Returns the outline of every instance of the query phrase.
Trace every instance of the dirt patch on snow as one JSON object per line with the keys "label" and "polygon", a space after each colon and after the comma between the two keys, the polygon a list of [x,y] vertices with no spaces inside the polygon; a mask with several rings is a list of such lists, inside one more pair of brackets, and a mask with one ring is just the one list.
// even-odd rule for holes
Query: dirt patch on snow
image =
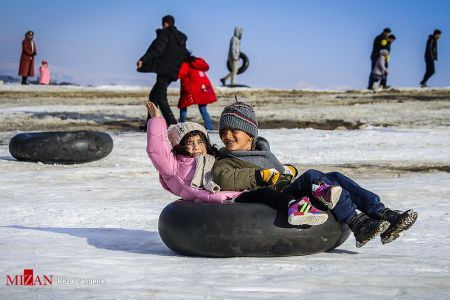
{"label": "dirt patch on snow", "polygon": [[[207,106],[216,127],[223,107],[234,102],[235,97],[253,106],[257,113],[260,128],[310,128],[328,130],[340,129],[355,130],[367,126],[427,127],[442,126],[450,126],[450,89],[410,90],[391,90],[374,93],[363,90],[346,91],[342,92],[256,89],[231,89],[217,88],[218,102]],[[148,96],[148,89],[128,90],[106,90],[91,88],[52,88],[48,89],[28,87],[11,89],[0,85],[0,131],[63,130],[90,129],[94,130],[135,131],[144,123],[146,113],[143,103]],[[168,99],[176,118],[178,115],[178,89],[173,88],[168,90]],[[196,105],[188,108],[188,120],[203,123]]]}

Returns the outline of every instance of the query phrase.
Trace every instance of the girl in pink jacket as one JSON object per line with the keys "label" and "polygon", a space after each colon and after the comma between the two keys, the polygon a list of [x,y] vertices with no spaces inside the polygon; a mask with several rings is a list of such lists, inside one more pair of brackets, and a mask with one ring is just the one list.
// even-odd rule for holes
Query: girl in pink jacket
{"label": "girl in pink jacket", "polygon": [[48,66],[48,62],[44,60],[43,59],[42,64],[39,70],[40,72],[39,84],[48,85],[50,82],[51,75],[50,74],[50,70]]}
{"label": "girl in pink jacket", "polygon": [[218,185],[213,182],[211,172],[210,172],[215,161],[215,153],[214,148],[210,145],[206,129],[201,124],[190,122],[180,123],[176,125],[172,125],[168,130],[165,120],[162,116],[160,111],[153,102],[146,101],[146,107],[151,117],[148,121],[147,126],[147,153],[154,166],[160,174],[159,178],[162,185],[165,189],[187,201],[200,202],[209,202],[220,203],[237,197],[242,192],[230,191],[221,191]]}

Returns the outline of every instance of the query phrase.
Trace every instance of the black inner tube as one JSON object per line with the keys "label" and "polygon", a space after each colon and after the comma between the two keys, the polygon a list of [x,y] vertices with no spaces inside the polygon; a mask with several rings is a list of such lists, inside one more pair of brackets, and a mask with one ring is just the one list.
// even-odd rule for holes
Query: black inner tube
{"label": "black inner tube", "polygon": [[265,257],[303,255],[313,254],[333,249],[344,243],[350,234],[350,230],[347,225],[337,222],[333,215],[329,212],[329,218],[324,224],[313,226],[292,226],[288,224],[286,214],[277,211],[264,204],[244,203],[219,204],[197,203],[179,200],[166,206],[159,217],[158,229],[162,240],[170,249],[182,255],[212,257],[233,257],[246,256]]}
{"label": "black inner tube", "polygon": [[[248,69],[249,65],[249,61],[248,57],[245,53],[241,52],[240,53],[239,57],[241,61],[242,59],[242,63],[241,65],[238,69],[237,74],[241,74],[245,72]],[[229,60],[227,60],[227,67],[230,72],[231,72],[231,64]]]}
{"label": "black inner tube", "polygon": [[17,135],[12,138],[9,144],[9,150],[12,156],[18,160],[47,163],[72,164],[89,162],[97,160],[107,156],[111,153],[113,146],[113,141],[110,135],[104,132],[86,131],[60,131],[56,132],[45,132],[23,133]]}

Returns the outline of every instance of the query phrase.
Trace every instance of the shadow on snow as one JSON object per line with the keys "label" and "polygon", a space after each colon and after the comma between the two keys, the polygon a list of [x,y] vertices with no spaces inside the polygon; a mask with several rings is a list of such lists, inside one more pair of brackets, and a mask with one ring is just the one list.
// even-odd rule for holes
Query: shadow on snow
{"label": "shadow on snow", "polygon": [[100,249],[104,249],[116,251],[122,251],[143,254],[150,254],[164,256],[176,256],[177,254],[173,252],[164,245],[159,236],[158,232],[141,230],[136,230],[117,228],[70,228],[48,227],[32,227],[17,225],[13,225],[9,226],[0,226],[6,228],[33,230],[65,234],[77,237],[86,238],[88,244]]}

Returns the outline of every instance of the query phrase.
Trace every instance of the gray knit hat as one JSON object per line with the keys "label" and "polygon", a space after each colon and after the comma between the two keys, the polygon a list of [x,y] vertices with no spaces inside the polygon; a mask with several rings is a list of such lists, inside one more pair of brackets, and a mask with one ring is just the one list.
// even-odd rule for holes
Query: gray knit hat
{"label": "gray knit hat", "polygon": [[237,129],[245,132],[250,135],[254,137],[258,137],[258,124],[255,112],[251,106],[246,104],[242,102],[236,102],[224,108],[220,118],[219,125],[219,132],[226,128]]}
{"label": "gray knit hat", "polygon": [[170,142],[172,146],[174,146],[178,145],[186,134],[192,131],[199,131],[205,134],[205,135],[208,140],[208,134],[205,128],[201,125],[197,123],[193,122],[185,122],[183,123],[179,123],[175,125],[171,125],[168,129],[168,137]]}

